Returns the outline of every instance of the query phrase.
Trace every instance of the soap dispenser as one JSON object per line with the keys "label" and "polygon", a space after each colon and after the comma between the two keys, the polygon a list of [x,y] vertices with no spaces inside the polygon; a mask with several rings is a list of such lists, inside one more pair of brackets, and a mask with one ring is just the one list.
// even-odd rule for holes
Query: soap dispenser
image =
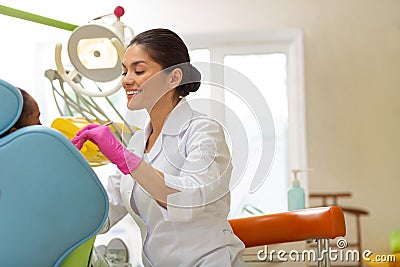
{"label": "soap dispenser", "polygon": [[305,194],[304,189],[300,186],[300,182],[298,178],[298,173],[301,172],[305,172],[305,170],[294,169],[292,172],[294,176],[294,180],[293,181],[292,186],[288,191],[288,210],[290,211],[294,210],[303,209],[305,208]]}

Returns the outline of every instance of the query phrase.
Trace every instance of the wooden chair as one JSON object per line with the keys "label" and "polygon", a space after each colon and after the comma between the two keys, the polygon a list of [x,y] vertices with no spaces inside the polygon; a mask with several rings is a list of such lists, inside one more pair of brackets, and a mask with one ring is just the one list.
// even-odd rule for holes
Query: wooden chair
{"label": "wooden chair", "polygon": [[[360,255],[362,255],[362,244],[361,221],[361,216],[365,216],[369,214],[369,212],[361,208],[347,207],[340,205],[341,209],[343,210],[344,214],[355,218],[355,225],[356,231],[355,235],[356,235],[355,241],[347,244],[347,247],[353,247],[357,249]],[[322,201],[322,206],[338,205],[338,199],[346,197],[351,197],[351,192],[341,192],[339,193],[313,193],[309,195],[310,199],[312,198],[321,199]],[[361,259],[356,266],[361,267]]]}

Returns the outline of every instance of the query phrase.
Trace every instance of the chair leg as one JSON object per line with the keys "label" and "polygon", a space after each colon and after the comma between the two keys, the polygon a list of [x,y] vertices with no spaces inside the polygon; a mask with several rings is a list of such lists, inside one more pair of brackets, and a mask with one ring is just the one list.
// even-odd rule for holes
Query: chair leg
{"label": "chair leg", "polygon": [[325,246],[324,250],[325,256],[324,254],[325,267],[329,267],[331,266],[330,259],[330,250],[329,239],[324,239],[324,248]]}
{"label": "chair leg", "polygon": [[323,262],[322,253],[323,252],[322,239],[317,239],[317,255],[318,267],[322,267],[323,266]]}

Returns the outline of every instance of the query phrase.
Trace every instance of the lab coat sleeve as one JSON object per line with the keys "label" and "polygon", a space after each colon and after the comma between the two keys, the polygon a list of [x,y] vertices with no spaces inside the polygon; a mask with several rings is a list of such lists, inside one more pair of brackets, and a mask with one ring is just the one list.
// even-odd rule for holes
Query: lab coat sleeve
{"label": "lab coat sleeve", "polygon": [[172,175],[164,172],[165,184],[169,187],[181,191],[167,196],[167,212],[168,216],[167,220],[174,221],[188,221],[194,219],[196,215],[204,211],[206,205],[212,205],[216,201],[229,193],[229,182],[232,170],[231,159],[230,153],[226,143],[224,133],[222,127],[214,121],[207,119],[197,119],[192,122],[185,133],[186,136],[185,151],[181,151],[182,157],[185,157],[182,164],[178,175]]}
{"label": "lab coat sleeve", "polygon": [[121,197],[120,190],[121,174],[117,174],[115,175],[110,175],[108,178],[108,182],[106,188],[109,200],[109,210],[108,217],[102,228],[99,232],[100,235],[107,232],[127,214],[127,211],[125,207]]}

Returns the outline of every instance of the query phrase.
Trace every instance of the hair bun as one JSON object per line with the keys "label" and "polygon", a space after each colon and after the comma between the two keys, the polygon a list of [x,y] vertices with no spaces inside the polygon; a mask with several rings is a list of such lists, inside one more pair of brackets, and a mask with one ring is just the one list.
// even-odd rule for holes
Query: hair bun
{"label": "hair bun", "polygon": [[185,63],[182,67],[183,74],[183,78],[179,87],[178,86],[180,96],[183,97],[187,96],[190,92],[195,92],[199,89],[201,82],[200,83],[201,78],[201,74],[198,69],[191,64],[189,63]]}
{"label": "hair bun", "polygon": [[191,63],[190,65],[190,78],[191,90],[189,91],[193,92],[197,91],[199,88],[200,87],[201,75],[200,71],[194,66]]}

